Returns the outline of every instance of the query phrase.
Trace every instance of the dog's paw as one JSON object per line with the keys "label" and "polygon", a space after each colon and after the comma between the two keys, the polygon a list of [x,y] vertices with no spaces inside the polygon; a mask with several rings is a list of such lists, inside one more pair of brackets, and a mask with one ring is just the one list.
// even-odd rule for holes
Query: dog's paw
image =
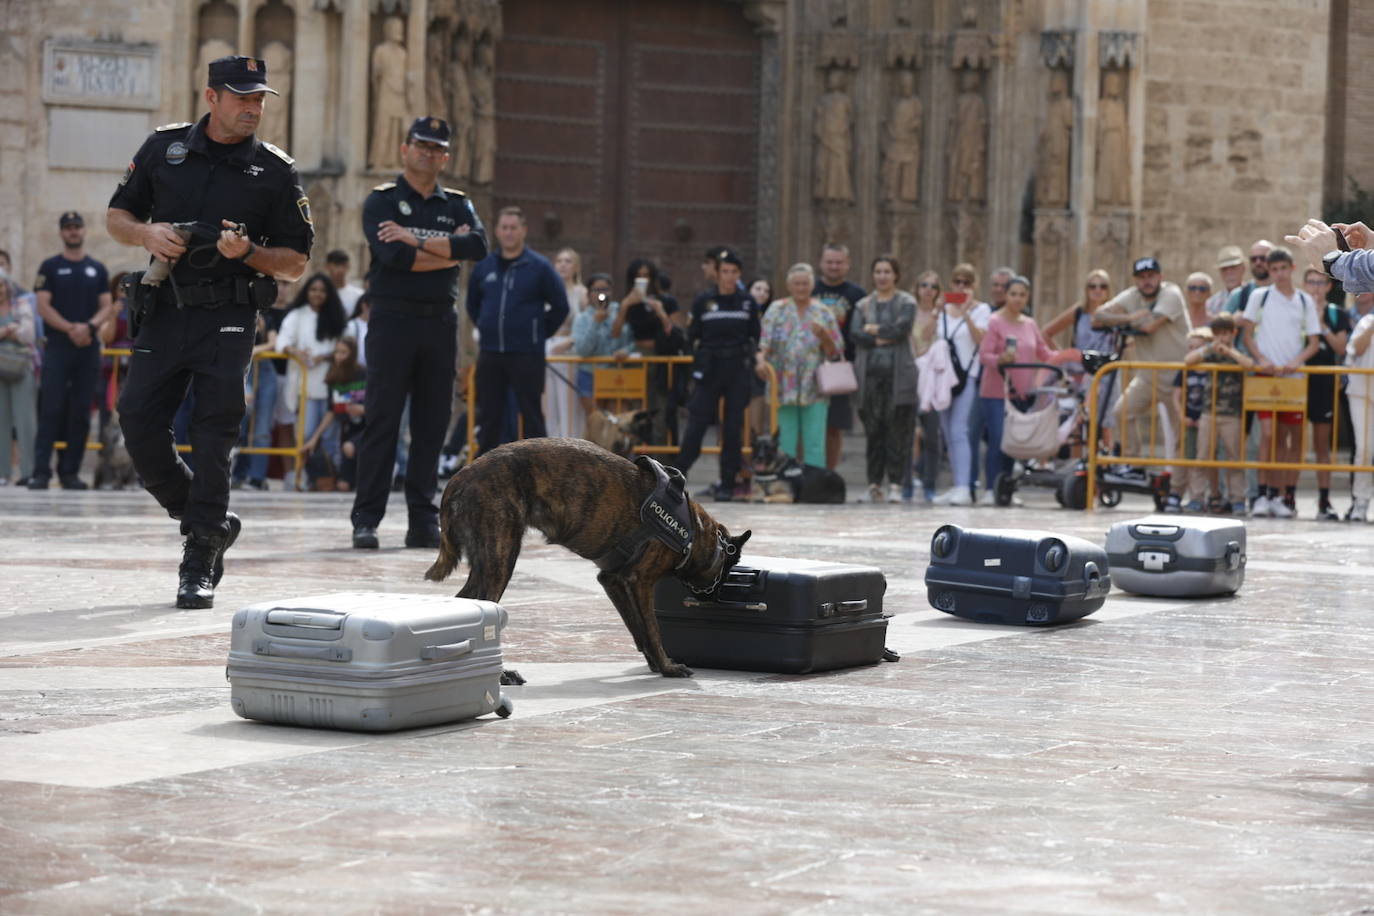
{"label": "dog's paw", "polygon": [[664,677],[673,678],[682,678],[693,677],[694,670],[685,665],[671,661],[666,665],[662,666],[659,673]]}

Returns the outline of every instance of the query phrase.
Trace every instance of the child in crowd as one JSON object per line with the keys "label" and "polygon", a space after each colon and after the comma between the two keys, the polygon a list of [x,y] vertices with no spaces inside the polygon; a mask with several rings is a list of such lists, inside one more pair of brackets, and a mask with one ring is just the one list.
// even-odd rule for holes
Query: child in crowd
{"label": "child in crowd", "polygon": [[[1222,369],[1202,372],[1207,376],[1201,392],[1201,410],[1197,423],[1197,457],[1210,460],[1243,460],[1242,434],[1243,372]],[[1185,365],[1214,365],[1253,368],[1254,360],[1234,347],[1237,327],[1235,318],[1229,314],[1219,314],[1208,323],[1212,338],[1210,343],[1189,351],[1184,358]],[[1245,496],[1246,490],[1243,469],[1229,467],[1226,471],[1226,495],[1230,501],[1230,512],[1240,515],[1246,512]],[[1221,497],[1217,468],[1206,468],[1205,473],[1211,495],[1209,509],[1218,512],[1225,511],[1225,503]],[[1194,511],[1201,505],[1190,502],[1187,510]]]}
{"label": "child in crowd", "polygon": [[305,447],[312,452],[319,446],[323,432],[332,425],[339,426],[339,464],[336,470],[335,490],[350,491],[356,484],[357,451],[365,423],[364,405],[366,386],[366,370],[360,365],[357,341],[352,336],[342,336],[336,343],[325,381],[330,393],[330,409]]}
{"label": "child in crowd", "polygon": [[[1197,459],[1198,426],[1201,415],[1210,410],[1211,404],[1205,399],[1210,373],[1202,370],[1186,370],[1178,373],[1174,381],[1184,418],[1183,459]],[[1184,466],[1180,478],[1180,486],[1168,496],[1165,512],[1204,512],[1208,480],[1202,468],[1194,466]],[[1188,337],[1188,352],[1204,349],[1212,340],[1212,330],[1207,326],[1193,328]],[[1186,506],[1181,506],[1181,496],[1186,496],[1189,501]]]}

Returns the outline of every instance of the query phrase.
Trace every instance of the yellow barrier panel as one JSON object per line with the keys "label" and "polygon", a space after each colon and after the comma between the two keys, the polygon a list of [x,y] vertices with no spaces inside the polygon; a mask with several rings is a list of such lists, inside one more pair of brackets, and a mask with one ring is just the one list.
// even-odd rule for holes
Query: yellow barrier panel
{"label": "yellow barrier panel", "polygon": [[641,365],[637,367],[597,368],[593,370],[595,399],[631,399],[642,400],[647,397],[647,368]]}
{"label": "yellow barrier panel", "polygon": [[[1177,456],[1155,457],[1154,449],[1156,427],[1159,422],[1158,403],[1152,394],[1150,420],[1150,455],[1129,455],[1124,453],[1124,434],[1122,438],[1123,455],[1099,455],[1096,445],[1099,437],[1099,387],[1109,374],[1143,370],[1177,372],[1197,371],[1210,373],[1245,372],[1243,413],[1276,411],[1307,414],[1307,378],[1314,375],[1374,377],[1374,369],[1339,366],[1301,366],[1296,377],[1276,377],[1258,374],[1234,364],[1200,363],[1194,364],[1135,361],[1117,361],[1100,367],[1089,382],[1088,413],[1089,422],[1086,490],[1087,510],[1092,511],[1097,500],[1097,474],[1100,463],[1152,467],[1237,468],[1276,471],[1317,471],[1374,473],[1374,464],[1358,464],[1303,462],[1285,462],[1274,460],[1216,460],[1214,451],[1212,458],[1184,458],[1183,453],[1185,436],[1178,430]],[[1340,384],[1333,386],[1332,451],[1336,450],[1339,421]],[[1213,383],[1210,410],[1215,416],[1217,385]],[[1306,454],[1307,423],[1303,423],[1304,439],[1301,454]]]}
{"label": "yellow barrier panel", "polygon": [[[467,435],[469,463],[477,453],[476,431],[476,399],[475,366],[467,368],[464,383],[467,414]],[[694,358],[690,356],[637,356],[624,359],[627,368],[638,364],[642,375],[653,364],[667,365],[667,386],[671,391],[675,367],[690,366]],[[778,409],[776,375],[771,365],[765,362],[765,372],[768,377],[770,430],[776,429]],[[547,362],[576,365],[595,364],[604,366],[607,357],[549,356]],[[677,444],[661,445],[640,445],[634,450],[639,454],[665,454],[674,455],[680,450]],[[752,454],[749,420],[749,411],[745,410],[743,454]],[[719,454],[720,446],[703,446],[702,453]],[[643,399],[645,392],[637,396],[625,395],[622,399]],[[609,372],[633,371],[628,369],[600,370]],[[611,394],[604,397],[621,399],[619,395]],[[597,397],[602,397],[598,389]]]}

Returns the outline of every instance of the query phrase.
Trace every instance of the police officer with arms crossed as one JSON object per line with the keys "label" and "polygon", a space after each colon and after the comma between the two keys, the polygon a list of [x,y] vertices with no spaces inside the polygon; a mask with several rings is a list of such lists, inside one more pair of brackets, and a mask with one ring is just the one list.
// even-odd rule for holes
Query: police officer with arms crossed
{"label": "police officer with arms crossed", "polygon": [[[131,458],[147,489],[180,525],[185,539],[176,607],[212,608],[215,590],[223,571],[223,555],[241,531],[239,517],[227,511],[230,487],[230,452],[237,439],[245,410],[244,379],[254,343],[256,308],[270,308],[276,297],[276,279],[293,281],[303,274],[314,235],[307,201],[292,161],[283,151],[254,137],[269,89],[265,62],[247,57],[224,57],[210,62],[205,100],[210,111],[198,123],[159,127],[139,149],[110,201],[106,224],[110,235],[122,244],[145,247],[157,262],[173,262],[170,278],[155,287],[133,282],[131,304],[138,326],[128,378],[119,395],[120,420]],[[176,454],[171,429],[172,419],[189,389],[196,396],[189,437],[195,456],[195,474]],[[172,223],[197,222],[197,230],[187,242]]]}
{"label": "police officer with arms crossed", "polygon": [[409,395],[411,440],[405,485],[409,521],[405,546],[434,549],[440,542],[434,498],[439,457],[451,412],[457,348],[457,316],[454,306],[458,294],[459,260],[480,260],[487,255],[486,231],[464,192],[439,186],[436,180],[449,159],[450,127],[442,118],[426,117],[415,119],[400,150],[404,171],[396,180],[376,187],[363,204],[363,230],[373,254],[368,287],[371,306],[366,344],[367,383],[365,405],[366,424],[359,448],[357,488],[352,512],[353,548],[376,549],[379,545],[376,529],[385,514],[402,413]]}
{"label": "police officer with arms crossed", "polygon": [[694,388],[688,403],[688,421],[675,465],[686,474],[699,455],[706,428],[716,419],[719,401],[724,398],[725,410],[721,435],[720,469],[721,479],[714,493],[716,501],[730,501],[742,460],[742,423],[750,394],[755,352],[761,335],[761,321],[757,304],[749,293],[741,287],[742,261],[730,249],[721,249],[716,257],[716,289],[702,292],[693,303],[688,326],[688,339],[695,344],[695,358],[692,368]]}

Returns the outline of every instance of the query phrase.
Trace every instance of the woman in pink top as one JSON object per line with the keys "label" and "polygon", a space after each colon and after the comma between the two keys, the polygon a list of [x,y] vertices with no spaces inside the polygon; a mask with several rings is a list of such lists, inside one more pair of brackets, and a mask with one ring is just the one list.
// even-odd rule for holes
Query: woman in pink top
{"label": "woman in pink top", "polygon": [[[994,483],[998,473],[1010,473],[1014,462],[1001,451],[1006,387],[1001,366],[1011,363],[1057,363],[1080,358],[1076,349],[1055,350],[1051,348],[1034,320],[1023,313],[1030,299],[1030,282],[1019,275],[1009,282],[1006,305],[992,316],[979,348],[979,356],[983,369],[979,393],[988,441],[985,470],[989,481]],[[1041,370],[1017,369],[1006,371],[1006,378],[1011,383],[1013,395],[1021,395],[1034,388]]]}

